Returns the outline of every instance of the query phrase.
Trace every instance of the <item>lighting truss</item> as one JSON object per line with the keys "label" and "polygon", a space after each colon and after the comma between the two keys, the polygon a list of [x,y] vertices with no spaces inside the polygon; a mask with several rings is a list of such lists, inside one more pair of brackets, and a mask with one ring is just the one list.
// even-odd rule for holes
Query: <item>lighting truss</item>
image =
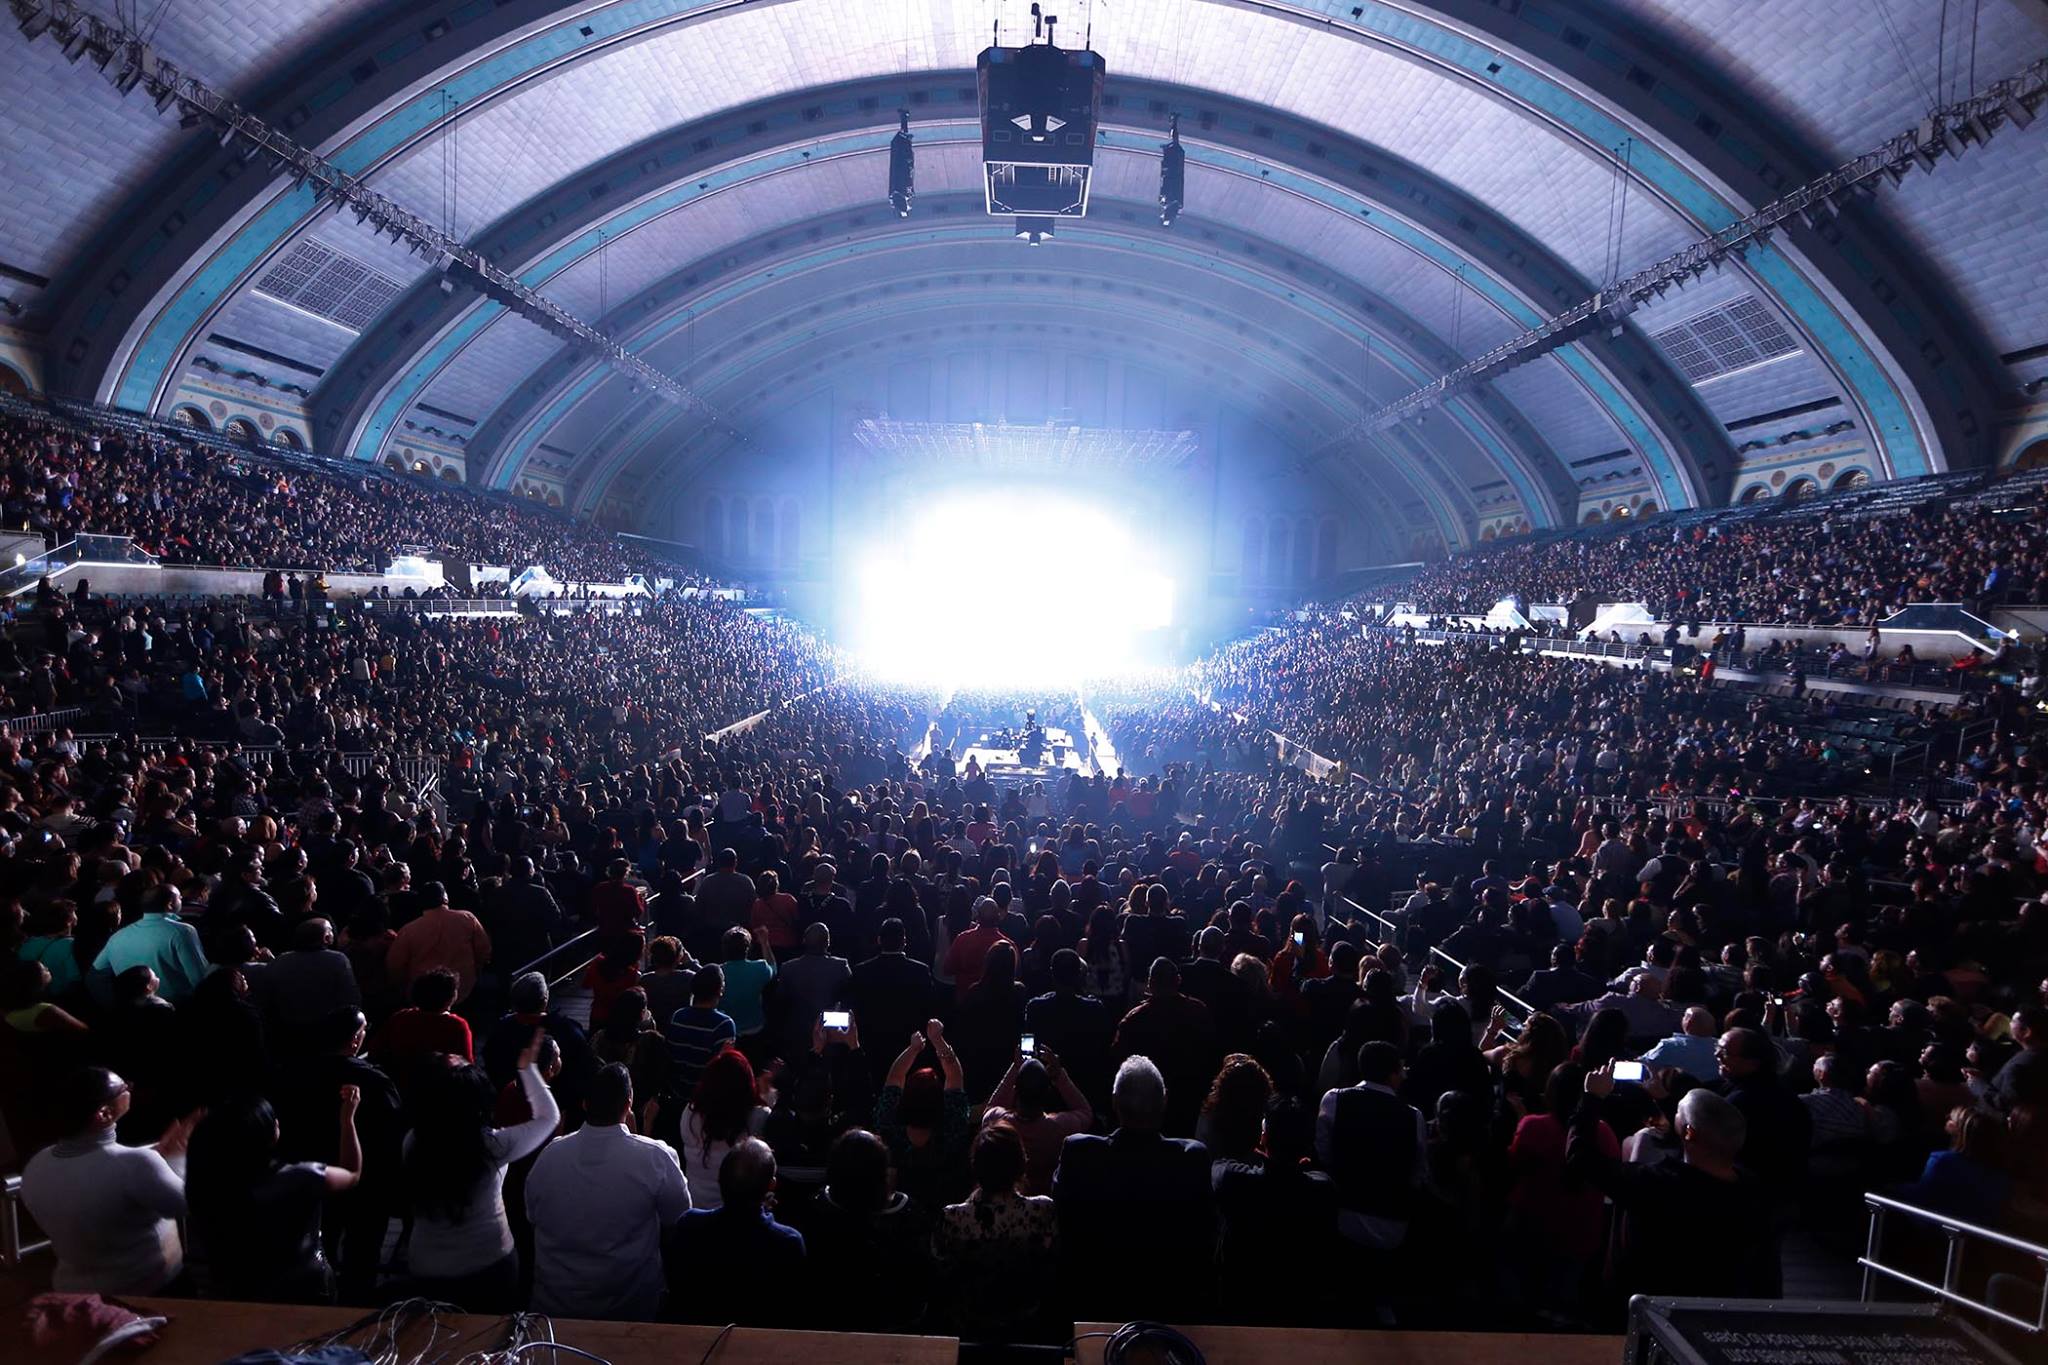
{"label": "lighting truss", "polygon": [[7,0],[25,38],[52,37],[72,59],[91,53],[95,66],[123,96],[141,87],[162,114],[175,106],[185,126],[210,123],[224,148],[239,148],[244,160],[264,158],[275,173],[290,176],[293,190],[311,185],[317,204],[350,211],[358,221],[429,260],[446,276],[464,282],[677,406],[701,413],[709,426],[740,436],[701,395],[654,367],[597,326],[578,318],[462,242],[375,190],[159,55],[130,26],[102,19],[69,0]]}
{"label": "lighting truss", "polygon": [[1086,428],[1069,424],[952,423],[891,420],[884,418],[857,421],[852,435],[863,448],[884,459],[952,468],[968,465],[995,472],[1038,474],[1065,471],[1147,474],[1168,471],[1184,463],[1195,450],[1198,440],[1192,431]]}
{"label": "lighting truss", "polygon": [[1327,444],[1332,447],[1392,427],[1446,401],[1466,389],[1543,356],[1601,328],[1618,328],[1633,309],[1700,277],[1767,240],[1771,232],[1792,219],[1813,228],[1851,196],[1902,182],[1916,168],[1930,173],[1945,156],[1958,156],[1967,145],[1982,145],[2001,127],[2025,128],[2033,122],[2048,92],[2047,57],[1967,98],[1935,109],[1925,121],[1774,201],[1601,290],[1588,299],[1423,386],[1364,415]]}

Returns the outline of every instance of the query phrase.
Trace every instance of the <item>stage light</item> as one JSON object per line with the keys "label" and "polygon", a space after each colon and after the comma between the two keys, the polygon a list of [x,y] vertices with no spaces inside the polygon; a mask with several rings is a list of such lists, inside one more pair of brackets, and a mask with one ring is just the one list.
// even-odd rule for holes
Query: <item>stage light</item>
{"label": "stage light", "polygon": [[900,218],[907,218],[910,214],[914,192],[914,148],[907,109],[899,109],[899,130],[892,140],[890,148],[889,181],[889,201]]}
{"label": "stage light", "polygon": [[[1025,486],[984,487],[929,499],[908,526],[855,552],[838,633],[867,672],[889,681],[940,687],[1056,687],[1163,664],[1152,645],[1175,620],[1174,582],[1150,538],[1106,506]],[[1033,598],[1060,607],[1084,604],[1091,623],[1083,639],[1048,639],[1020,648],[1007,632],[984,636],[971,630],[957,642],[934,635],[933,595],[968,590],[963,600],[972,600],[983,544],[1027,522],[1031,550],[1029,574]]]}
{"label": "stage light", "polygon": [[1171,227],[1183,208],[1185,185],[1185,153],[1178,136],[1178,116],[1173,114],[1170,118],[1168,143],[1162,145],[1159,200],[1162,226]]}

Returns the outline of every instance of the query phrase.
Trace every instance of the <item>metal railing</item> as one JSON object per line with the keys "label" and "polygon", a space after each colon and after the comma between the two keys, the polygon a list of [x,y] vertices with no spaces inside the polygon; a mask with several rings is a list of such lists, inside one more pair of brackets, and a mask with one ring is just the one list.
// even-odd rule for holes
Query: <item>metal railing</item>
{"label": "metal railing", "polygon": [[70,707],[44,712],[11,717],[0,718],[0,727],[14,734],[36,734],[47,733],[72,725],[86,713],[83,707]]}
{"label": "metal railing", "polygon": [[[548,985],[551,992],[580,977],[600,955],[592,949],[599,931],[594,927],[583,931],[555,945],[539,956],[508,974],[507,981],[531,972],[542,971],[548,978]],[[701,866],[682,878],[682,886],[688,887],[703,877],[705,869]],[[658,892],[648,896],[647,905],[651,917],[656,907],[662,903],[663,894]],[[576,964],[557,974],[551,974],[565,957],[574,957]],[[544,971],[544,964],[552,964]]]}
{"label": "metal railing", "polygon": [[426,596],[415,598],[365,596],[356,600],[362,607],[373,612],[423,614],[498,615],[516,614],[520,609],[519,599],[507,597],[475,598],[457,598]]}
{"label": "metal railing", "polygon": [[[1366,907],[1348,896],[1340,896],[1339,900],[1343,905],[1363,916],[1385,931],[1385,937],[1397,943],[1404,929],[1403,925],[1387,916]],[[1535,1007],[1496,983],[1495,992],[1497,997],[1518,1009],[1525,1020],[1540,1012]],[[1428,948],[1428,955],[1433,961],[1447,966],[1457,975],[1462,975],[1469,965],[1446,953],[1442,948],[1432,944]],[[1355,927],[1356,919],[1346,922]]]}
{"label": "metal railing", "polygon": [[[2048,1247],[1877,1194],[1867,1192],[1864,1197],[1869,1214],[1865,1253],[1858,1259],[1863,1271],[1861,1299],[1871,1302],[1880,1276],[1934,1296],[1942,1301],[1989,1317],[2035,1337],[2048,1334]],[[2041,1274],[2035,1316],[2031,1321],[1963,1293],[1958,1287],[1962,1277],[1965,1242],[1974,1240],[2031,1258]],[[1929,1282],[1882,1260],[1885,1220],[1893,1214],[1940,1229],[1946,1241],[1941,1284]]]}
{"label": "metal railing", "polygon": [[25,1240],[21,1216],[22,1206],[21,1198],[22,1176],[11,1172],[4,1177],[4,1184],[0,1184],[0,1269],[18,1269],[26,1257],[49,1248],[52,1242],[46,1237],[31,1241]]}

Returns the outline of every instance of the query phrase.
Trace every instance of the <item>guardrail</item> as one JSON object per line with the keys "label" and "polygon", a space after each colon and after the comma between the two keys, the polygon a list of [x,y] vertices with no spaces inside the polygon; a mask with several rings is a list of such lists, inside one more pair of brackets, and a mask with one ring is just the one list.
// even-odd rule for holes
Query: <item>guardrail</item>
{"label": "guardrail", "polygon": [[[1371,920],[1384,931],[1387,938],[1398,941],[1404,927],[1387,916],[1371,910],[1349,897],[1338,897],[1341,903]],[[1541,1011],[1496,983],[1495,994],[1502,1000],[1520,1010],[1524,1021]],[[1455,974],[1462,975],[1469,965],[1452,956],[1435,945],[1429,945],[1428,952],[1430,958],[1450,968]]]}
{"label": "guardrail", "polygon": [[[1865,1253],[1858,1259],[1863,1271],[1861,1297],[1864,1302],[1872,1301],[1879,1276],[1932,1295],[1947,1303],[1981,1314],[2033,1336],[2048,1334],[2048,1247],[1877,1194],[1867,1192],[1864,1197],[1869,1216]],[[1959,1291],[1965,1243],[1974,1240],[2031,1258],[2041,1275],[2034,1319],[2030,1321]],[[1941,1284],[1931,1283],[1882,1260],[1885,1220],[1894,1214],[1940,1229],[1946,1241]]]}
{"label": "guardrail", "polygon": [[84,708],[72,707],[12,717],[0,718],[0,727],[14,734],[36,734],[47,733],[72,725],[85,714]]}
{"label": "guardrail", "polygon": [[[580,977],[599,956],[592,948],[599,930],[592,928],[580,932],[508,974],[507,981],[530,972],[543,971],[544,963],[558,966],[564,957],[576,957],[576,964],[557,974],[552,974],[553,966],[544,971],[551,992]],[[703,877],[705,869],[701,866],[682,878],[682,885],[687,888]],[[662,899],[662,894],[657,892],[647,898],[650,915]]]}
{"label": "guardrail", "polygon": [[516,614],[520,610],[519,599],[499,597],[495,598],[401,597],[386,598],[365,596],[357,600],[363,607],[373,612],[425,614],[500,615]]}

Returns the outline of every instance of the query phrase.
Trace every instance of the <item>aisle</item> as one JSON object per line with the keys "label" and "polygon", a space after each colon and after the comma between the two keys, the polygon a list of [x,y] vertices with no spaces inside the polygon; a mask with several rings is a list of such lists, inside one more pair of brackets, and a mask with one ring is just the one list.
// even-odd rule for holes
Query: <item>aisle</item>
{"label": "aisle", "polygon": [[1113,777],[1121,765],[1120,759],[1106,731],[1082,697],[1078,699],[1085,735],[1088,744],[1092,762],[1099,771]]}

